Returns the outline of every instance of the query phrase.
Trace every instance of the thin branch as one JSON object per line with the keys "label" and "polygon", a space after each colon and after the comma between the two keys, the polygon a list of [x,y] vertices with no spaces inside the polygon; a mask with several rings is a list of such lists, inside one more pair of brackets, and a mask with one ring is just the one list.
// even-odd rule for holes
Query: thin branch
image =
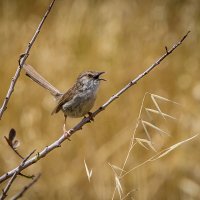
{"label": "thin branch", "polygon": [[21,170],[23,167],[25,163],[31,156],[32,155],[34,154],[35,150],[31,152],[21,163],[16,169],[12,176],[12,178],[11,178],[6,186],[2,191],[2,195],[0,196],[0,200],[2,200],[6,198],[7,196],[7,194],[13,182],[16,178],[17,176],[21,171]]}
{"label": "thin branch", "polygon": [[26,175],[21,173],[17,174],[25,178],[30,179],[32,179],[36,176],[34,175]]}
{"label": "thin branch", "polygon": [[7,197],[7,193],[11,186],[13,182],[17,176],[17,172],[15,172],[10,180],[5,188],[5,189],[2,190],[2,195],[0,196],[0,200],[2,200],[6,198]]}
{"label": "thin branch", "polygon": [[11,146],[10,145],[11,148],[16,154],[17,155],[22,159],[24,158],[18,151]]}
{"label": "thin branch", "polygon": [[8,91],[1,108],[0,109],[0,121],[2,117],[4,112],[7,108],[7,106],[13,92],[14,92],[14,88],[18,79],[19,78],[22,67],[27,59],[29,55],[29,53],[36,39],[39,34],[43,24],[51,10],[52,6],[53,7],[55,0],[53,0],[51,4],[49,6],[45,14],[40,23],[31,40],[28,44],[27,48],[24,54],[23,53],[20,57],[19,65],[11,82]]}
{"label": "thin branch", "polygon": [[[67,131],[57,140],[50,145],[45,148],[35,156],[32,158],[26,161],[21,169],[21,171],[40,160],[40,159],[44,157],[48,154],[53,150],[59,147],[61,147],[61,144],[73,134],[78,131],[81,130],[84,125],[90,122],[92,116],[93,119],[97,114],[98,114],[104,110],[110,104],[120,96],[127,90],[132,86],[134,85],[141,79],[157,66],[170,54],[179,46],[180,46],[186,37],[188,36],[189,32],[186,35],[169,50],[162,56],[152,65],[148,68],[141,74],[139,75],[133,80],[129,83],[117,93],[110,98],[107,102],[100,107],[88,117],[84,118],[76,125],[71,129]],[[15,173],[18,168],[16,168],[6,173],[0,177],[0,183],[1,183],[10,177]]]}
{"label": "thin branch", "polygon": [[41,174],[38,175],[34,178],[33,179],[30,183],[23,188],[18,194],[11,198],[11,200],[16,200],[22,197],[26,191],[32,187],[38,180],[41,176]]}

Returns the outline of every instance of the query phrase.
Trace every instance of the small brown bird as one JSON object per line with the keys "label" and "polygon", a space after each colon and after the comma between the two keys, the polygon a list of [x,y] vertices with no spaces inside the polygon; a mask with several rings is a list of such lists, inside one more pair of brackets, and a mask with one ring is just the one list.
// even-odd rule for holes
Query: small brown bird
{"label": "small brown bird", "polygon": [[106,72],[102,72],[88,71],[80,74],[77,79],[75,83],[66,93],[62,93],[48,82],[45,78],[40,75],[34,68],[29,65],[25,64],[23,67],[25,71],[27,76],[44,88],[48,90],[55,98],[57,102],[57,106],[53,109],[52,114],[59,112],[61,110],[63,111],[65,118],[65,123],[66,121],[67,116],[68,116],[72,118],[78,118],[84,116],[87,114],[91,115],[90,114],[89,110],[90,111],[95,103],[97,91],[98,91],[101,79],[105,81],[105,79],[99,77]]}

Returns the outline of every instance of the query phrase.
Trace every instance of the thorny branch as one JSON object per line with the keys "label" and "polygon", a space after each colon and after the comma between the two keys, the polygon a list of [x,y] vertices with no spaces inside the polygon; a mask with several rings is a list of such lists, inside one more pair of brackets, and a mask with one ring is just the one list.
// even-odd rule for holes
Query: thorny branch
{"label": "thorny branch", "polygon": [[21,198],[27,190],[31,188],[38,180],[41,176],[41,174],[38,175],[34,178],[33,179],[30,183],[23,188],[20,192],[13,197],[12,196],[11,200],[15,200]]}
{"label": "thorny branch", "polygon": [[[61,146],[61,144],[73,134],[78,131],[81,130],[84,125],[90,122],[92,116],[93,119],[97,114],[98,114],[104,110],[110,104],[120,96],[127,90],[132,86],[134,85],[141,79],[157,66],[170,54],[179,46],[180,46],[185,39],[188,35],[190,31],[185,34],[183,38],[175,44],[172,48],[167,50],[165,54],[160,57],[156,62],[146,69],[143,73],[139,74],[136,78],[129,83],[118,92],[114,95],[104,104],[100,107],[88,117],[87,118],[83,118],[78,124],[71,129],[67,131],[57,140],[50,145],[45,148],[35,156],[24,163],[23,167],[21,167],[21,171],[33,164],[37,162],[48,154],[53,150]],[[18,169],[18,167],[6,173],[0,177],[0,183],[13,176]]]}
{"label": "thorny branch", "polygon": [[11,186],[13,182],[16,178],[17,176],[21,171],[24,165],[29,158],[34,154],[35,150],[31,152],[21,163],[16,169],[14,173],[12,174],[12,178],[11,178],[6,186],[2,191],[2,195],[0,196],[0,200],[2,200],[6,198],[7,197],[7,193]]}
{"label": "thorny branch", "polygon": [[7,108],[8,103],[14,90],[14,88],[18,79],[19,78],[22,67],[27,59],[29,55],[29,53],[36,39],[39,34],[43,24],[45,24],[44,23],[54,4],[55,0],[53,0],[49,6],[40,23],[31,40],[28,44],[26,51],[20,56],[19,65],[11,82],[8,91],[1,108],[0,109],[0,121],[2,117],[4,112]]}

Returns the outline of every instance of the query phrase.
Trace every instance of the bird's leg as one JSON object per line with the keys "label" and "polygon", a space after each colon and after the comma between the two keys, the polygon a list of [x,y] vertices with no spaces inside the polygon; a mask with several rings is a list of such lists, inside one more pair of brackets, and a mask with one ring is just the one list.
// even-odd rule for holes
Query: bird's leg
{"label": "bird's leg", "polygon": [[65,120],[64,121],[65,126],[66,124],[67,115],[64,115]]}
{"label": "bird's leg", "polygon": [[[66,123],[67,115],[64,115],[65,121],[64,119],[63,132],[64,136],[66,134],[67,136],[68,133],[66,129]],[[67,138],[70,142],[71,141],[69,137]]]}
{"label": "bird's leg", "polygon": [[67,116],[65,114],[64,117],[66,119],[64,119],[63,132],[65,133],[67,131],[66,128],[66,122]]}

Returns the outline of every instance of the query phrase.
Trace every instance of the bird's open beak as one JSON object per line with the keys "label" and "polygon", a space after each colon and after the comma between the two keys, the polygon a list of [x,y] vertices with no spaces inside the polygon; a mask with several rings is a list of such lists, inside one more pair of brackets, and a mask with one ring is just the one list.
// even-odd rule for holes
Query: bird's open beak
{"label": "bird's open beak", "polygon": [[99,78],[100,76],[101,75],[105,73],[106,72],[98,72],[96,76],[93,78],[97,78],[95,79],[106,81],[105,79],[101,78]]}

